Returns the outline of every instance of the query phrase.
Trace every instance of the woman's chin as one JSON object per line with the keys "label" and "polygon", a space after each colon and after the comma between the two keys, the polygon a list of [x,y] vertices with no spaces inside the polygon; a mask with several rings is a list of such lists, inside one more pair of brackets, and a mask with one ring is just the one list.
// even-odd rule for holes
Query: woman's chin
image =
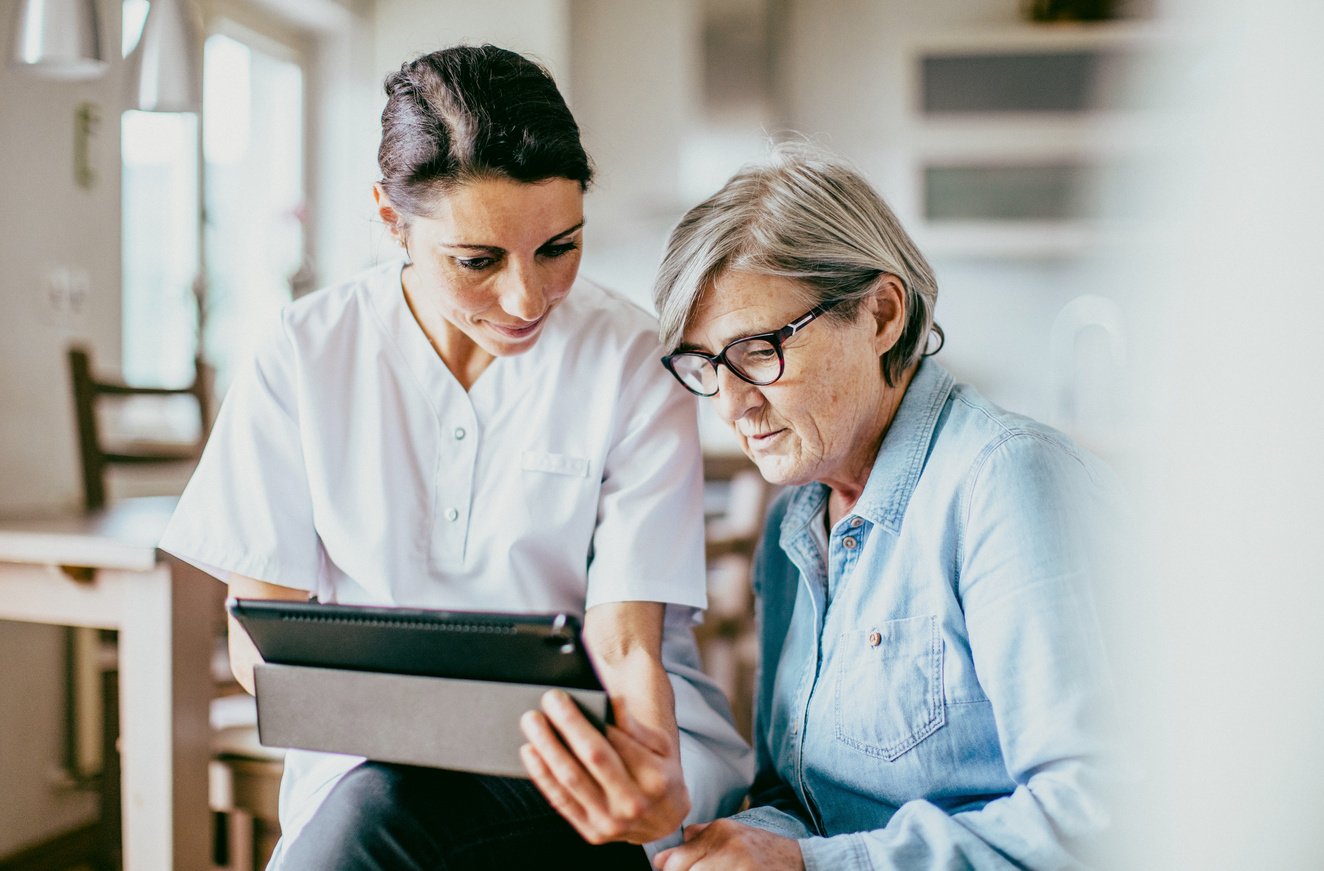
{"label": "woman's chin", "polygon": [[747,454],[757,467],[760,473],[768,483],[778,486],[801,483],[795,479],[793,464],[784,456],[747,450]]}

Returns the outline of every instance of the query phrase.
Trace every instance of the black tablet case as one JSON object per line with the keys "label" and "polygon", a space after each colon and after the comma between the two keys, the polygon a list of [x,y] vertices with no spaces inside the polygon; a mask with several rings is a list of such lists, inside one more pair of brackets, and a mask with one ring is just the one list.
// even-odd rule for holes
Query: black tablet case
{"label": "black tablet case", "polygon": [[601,685],[582,645],[580,620],[567,613],[533,614],[443,611],[256,599],[229,599],[226,607],[248,632],[266,663],[600,690]]}

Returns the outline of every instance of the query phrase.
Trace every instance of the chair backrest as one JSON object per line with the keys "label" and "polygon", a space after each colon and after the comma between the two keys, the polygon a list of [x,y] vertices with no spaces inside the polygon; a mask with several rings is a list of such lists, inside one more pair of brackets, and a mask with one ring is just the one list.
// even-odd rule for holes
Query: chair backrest
{"label": "chair backrest", "polygon": [[[68,356],[81,463],[85,507],[89,512],[104,507],[106,502],[106,474],[108,467],[119,465],[130,466],[183,463],[197,460],[208,433],[210,416],[207,370],[202,360],[195,360],[194,381],[187,386],[176,388],[132,386],[119,381],[100,378],[95,375],[88,351],[81,347],[70,347]],[[197,440],[186,442],[153,442],[149,444],[128,446],[108,446],[104,444],[97,413],[99,401],[106,397],[161,397],[190,396],[196,401],[199,421]]]}

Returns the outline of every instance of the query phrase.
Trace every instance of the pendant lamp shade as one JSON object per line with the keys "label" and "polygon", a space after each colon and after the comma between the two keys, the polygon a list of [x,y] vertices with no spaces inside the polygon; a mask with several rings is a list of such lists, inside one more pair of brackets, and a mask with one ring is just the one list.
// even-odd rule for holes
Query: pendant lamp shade
{"label": "pendant lamp shade", "polygon": [[151,0],[141,37],[129,57],[129,108],[161,112],[199,112],[201,107],[202,51],[201,27],[196,12],[188,0]]}
{"label": "pendant lamp shade", "polygon": [[72,80],[90,79],[98,76],[106,69],[107,61],[102,52],[99,20],[95,0],[19,0],[15,22],[12,62],[15,66],[49,78]]}

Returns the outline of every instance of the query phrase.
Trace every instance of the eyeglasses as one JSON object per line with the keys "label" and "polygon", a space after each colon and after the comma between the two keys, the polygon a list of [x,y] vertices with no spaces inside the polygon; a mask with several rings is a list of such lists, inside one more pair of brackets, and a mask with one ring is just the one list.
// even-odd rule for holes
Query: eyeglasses
{"label": "eyeglasses", "polygon": [[715,356],[696,351],[679,351],[663,357],[661,362],[686,389],[697,395],[707,397],[718,393],[718,364],[725,364],[732,374],[749,384],[764,386],[774,383],[783,375],[785,365],[783,343],[821,315],[836,305],[839,300],[817,306],[779,330],[738,339],[730,343]]}

